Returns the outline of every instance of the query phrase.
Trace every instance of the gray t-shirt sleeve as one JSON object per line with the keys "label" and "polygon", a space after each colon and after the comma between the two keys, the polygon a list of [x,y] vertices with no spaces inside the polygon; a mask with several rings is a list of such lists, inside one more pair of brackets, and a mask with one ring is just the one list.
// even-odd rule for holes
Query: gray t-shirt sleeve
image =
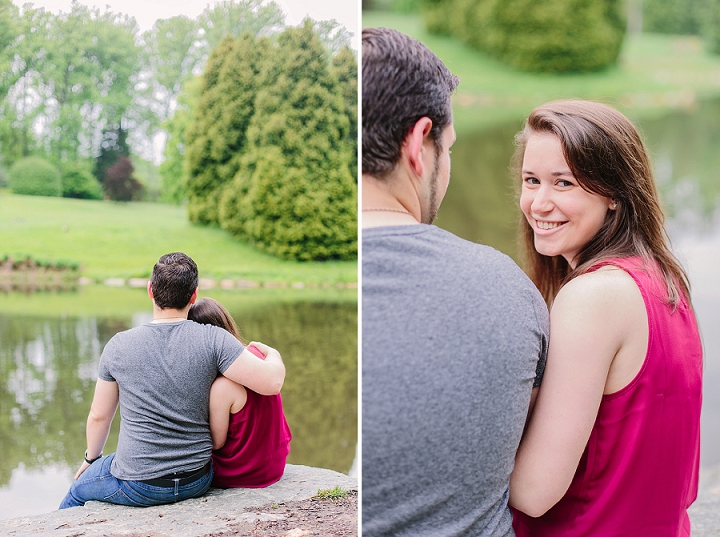
{"label": "gray t-shirt sleeve", "polygon": [[539,387],[542,382],[547,358],[549,341],[549,314],[547,306],[541,301],[536,298],[533,303],[534,308],[541,336],[541,346],[540,353],[536,368],[536,376],[533,384],[533,388]]}
{"label": "gray t-shirt sleeve", "polygon": [[240,355],[244,349],[244,347],[241,342],[224,329],[218,328],[215,335],[215,343],[217,351],[218,361],[218,370],[220,373],[224,373]]}
{"label": "gray t-shirt sleeve", "polygon": [[98,371],[98,377],[105,381],[112,382],[116,382],[116,379],[112,375],[109,370],[108,364],[108,360],[107,356],[112,355],[112,350],[114,343],[114,338],[111,338],[104,349],[99,362]]}

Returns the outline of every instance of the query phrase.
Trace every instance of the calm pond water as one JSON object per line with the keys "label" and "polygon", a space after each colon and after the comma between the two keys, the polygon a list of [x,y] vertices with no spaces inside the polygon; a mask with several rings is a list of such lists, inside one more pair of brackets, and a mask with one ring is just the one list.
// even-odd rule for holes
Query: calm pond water
{"label": "calm pond water", "polygon": [[[85,424],[97,377],[97,364],[104,345],[114,334],[152,319],[149,302],[133,314],[90,316],[67,314],[40,314],[36,303],[25,315],[18,308],[19,296],[0,294],[0,387],[0,519],[47,512],[55,509],[67,491],[85,449]],[[282,393],[287,419],[293,434],[289,463],[329,468],[348,474],[354,464],[357,440],[357,293],[345,290],[339,298],[318,301],[317,292],[309,300],[300,298],[264,301],[255,295],[252,308],[244,304],[245,293],[204,293],[219,299],[230,310],[246,338],[262,341],[281,350],[288,374]],[[94,290],[95,298],[111,304],[117,299],[118,290]],[[120,420],[117,414],[105,453],[115,451]],[[67,302],[80,300],[77,293],[47,296],[48,300]],[[36,294],[27,303],[45,300]]]}
{"label": "calm pond water", "polygon": [[[673,112],[661,118],[636,122],[642,133],[650,153],[667,215],[667,226],[675,252],[688,271],[692,287],[692,296],[704,342],[705,353],[704,398],[701,428],[701,464],[705,467],[720,465],[720,376],[720,175],[720,101],[711,101],[699,105],[691,110]],[[508,167],[513,150],[513,137],[522,126],[522,121],[469,135],[460,135],[452,150],[452,175],[449,189],[438,214],[436,224],[466,239],[490,245],[518,260],[515,237],[519,215]]]}

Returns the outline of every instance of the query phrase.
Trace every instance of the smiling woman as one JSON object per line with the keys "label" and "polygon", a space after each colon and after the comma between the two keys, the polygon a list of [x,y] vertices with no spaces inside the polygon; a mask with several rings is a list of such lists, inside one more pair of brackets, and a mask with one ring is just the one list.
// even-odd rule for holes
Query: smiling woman
{"label": "smiling woman", "polygon": [[603,225],[608,210],[616,210],[617,203],[604,196],[598,195],[583,188],[570,170],[563,154],[563,149],[559,138],[552,134],[539,133],[530,135],[525,148],[522,171],[523,181],[520,202],[521,209],[534,233],[534,247],[543,256],[554,256],[561,255],[571,267],[575,269],[575,259],[581,249],[596,235]]}
{"label": "smiling woman", "polygon": [[690,300],[688,279],[669,249],[654,181],[643,143],[631,122],[616,110],[602,104],[580,101],[549,102],[533,111],[518,139],[515,163],[523,162],[517,176],[522,178],[520,204],[525,220],[522,225],[531,276],[551,306],[551,333],[546,370],[528,428],[519,447],[510,487],[510,503],[516,510],[513,527],[518,537],[637,535],[689,535],[690,523],[686,511],[697,495],[702,374],[702,345]]}

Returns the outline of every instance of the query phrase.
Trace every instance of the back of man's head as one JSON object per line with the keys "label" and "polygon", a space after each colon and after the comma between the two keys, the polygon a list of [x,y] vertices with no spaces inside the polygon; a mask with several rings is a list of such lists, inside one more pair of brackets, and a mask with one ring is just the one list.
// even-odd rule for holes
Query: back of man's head
{"label": "back of man's head", "polygon": [[181,310],[188,305],[194,292],[197,288],[199,280],[197,267],[194,261],[184,253],[176,252],[163,255],[154,266],[150,281],[155,304],[162,309],[176,309]]}
{"label": "back of man's head", "polygon": [[395,30],[384,28],[367,28],[362,30],[362,172],[379,178],[392,171],[400,158],[402,144],[409,131],[420,118],[427,117],[432,121],[431,138],[439,148],[443,129],[452,123],[451,96],[459,81],[433,52],[420,42]]}

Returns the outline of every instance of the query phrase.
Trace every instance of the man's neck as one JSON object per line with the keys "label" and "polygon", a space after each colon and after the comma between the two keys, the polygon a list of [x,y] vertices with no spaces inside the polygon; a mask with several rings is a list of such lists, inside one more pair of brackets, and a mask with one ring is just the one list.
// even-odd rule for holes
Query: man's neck
{"label": "man's neck", "polygon": [[362,228],[367,228],[388,226],[417,225],[420,221],[420,206],[417,199],[413,200],[413,196],[397,187],[398,182],[391,179],[385,180],[378,179],[365,173],[362,179]]}
{"label": "man's neck", "polygon": [[178,321],[187,320],[188,311],[189,307],[181,310],[168,308],[164,309],[154,306],[153,311],[153,323],[177,322]]}

